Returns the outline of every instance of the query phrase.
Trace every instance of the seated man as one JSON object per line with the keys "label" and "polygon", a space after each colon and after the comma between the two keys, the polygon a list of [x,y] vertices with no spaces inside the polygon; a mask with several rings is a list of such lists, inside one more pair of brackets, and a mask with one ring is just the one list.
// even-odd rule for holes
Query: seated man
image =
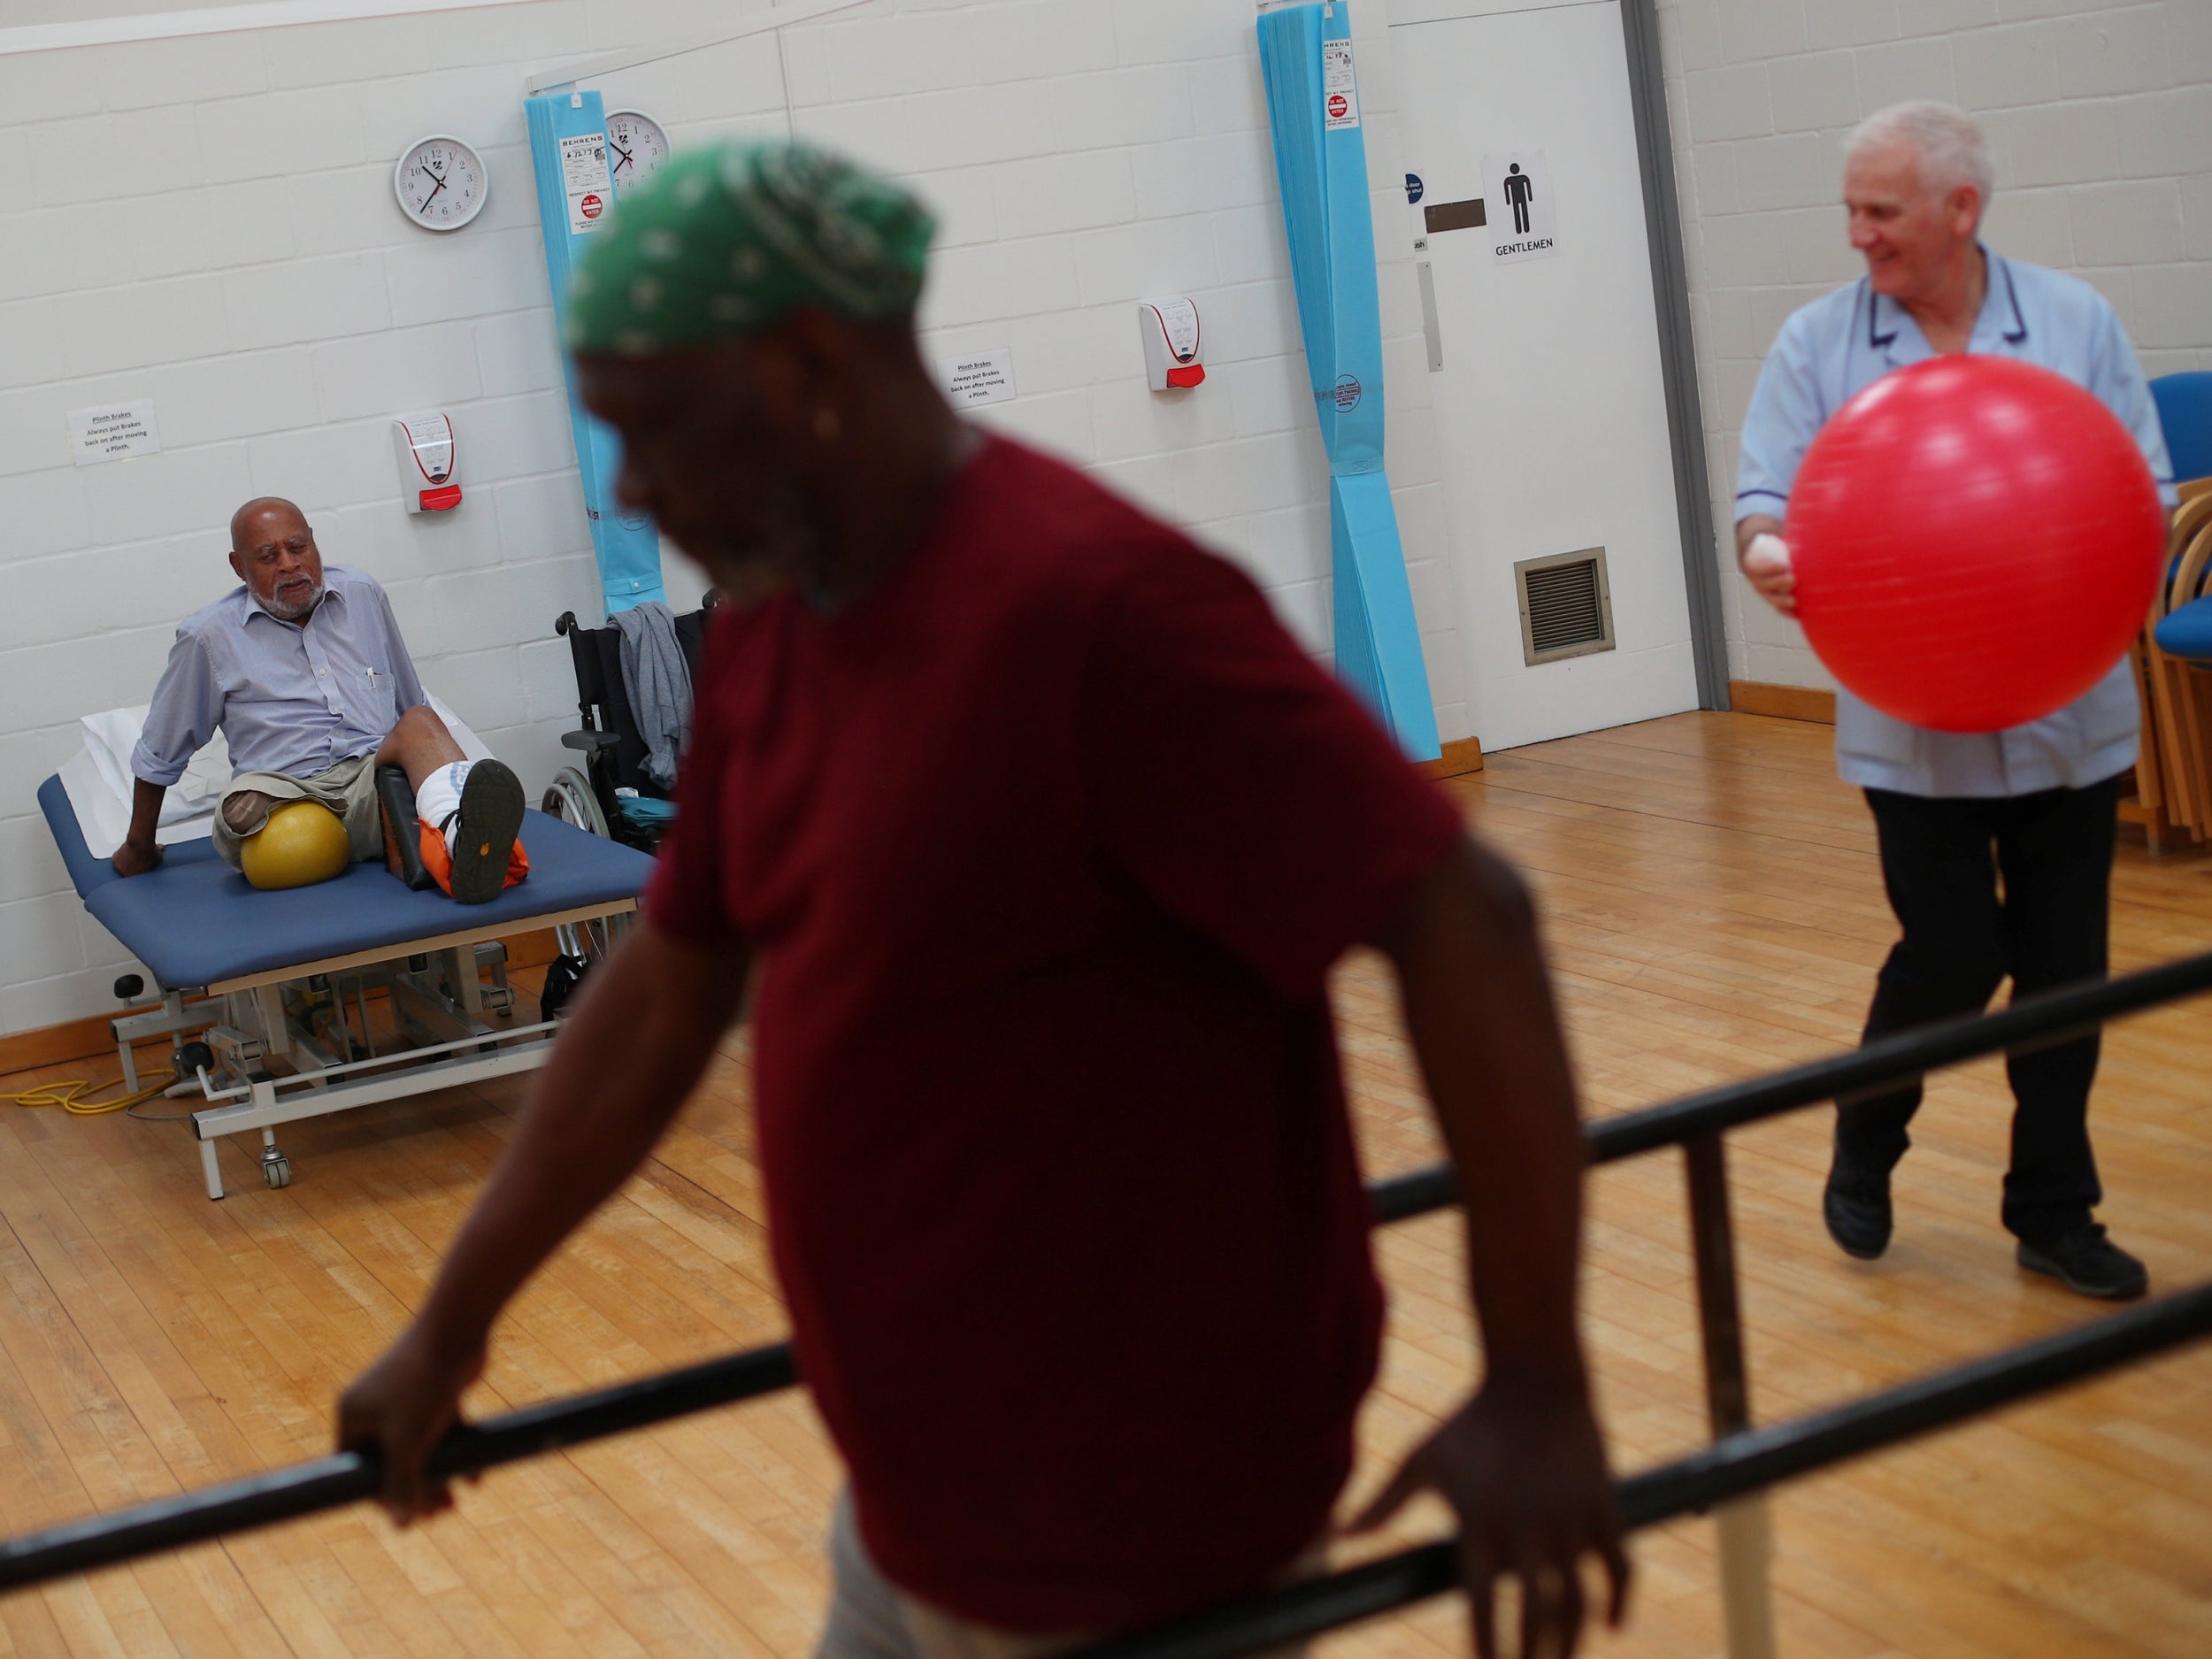
{"label": "seated man", "polygon": [[525,801],[518,777],[498,760],[471,763],[426,700],[382,588],[365,573],[342,565],[325,569],[311,531],[297,506],[279,498],[257,498],[241,507],[231,520],[231,566],[244,584],[182,622],[131,763],[135,786],[131,830],[111,861],[124,877],[153,870],[162,860],[156,833],[164,794],[219,728],[226,734],[235,772],[221,800],[211,835],[219,856],[237,869],[242,842],[260,831],[275,807],[297,799],[317,802],[343,819],[356,861],[387,852],[374,779],[378,765],[402,767],[415,795],[424,864],[459,902],[487,902],[528,870],[518,840]]}

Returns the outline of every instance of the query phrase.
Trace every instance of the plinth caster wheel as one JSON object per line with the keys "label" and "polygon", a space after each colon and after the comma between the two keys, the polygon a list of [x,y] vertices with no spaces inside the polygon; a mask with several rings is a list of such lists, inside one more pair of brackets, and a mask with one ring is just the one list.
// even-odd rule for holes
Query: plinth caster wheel
{"label": "plinth caster wheel", "polygon": [[273,1190],[288,1186],[291,1177],[291,1168],[288,1157],[271,1147],[264,1150],[261,1159],[263,1171],[267,1186]]}

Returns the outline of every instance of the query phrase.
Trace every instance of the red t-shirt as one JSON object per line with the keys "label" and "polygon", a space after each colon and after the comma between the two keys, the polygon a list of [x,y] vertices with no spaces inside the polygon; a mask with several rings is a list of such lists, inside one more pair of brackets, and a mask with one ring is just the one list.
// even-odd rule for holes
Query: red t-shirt
{"label": "red t-shirt", "polygon": [[1353,1416],[1377,1361],[1380,1305],[1324,985],[1332,961],[1379,925],[1462,833],[1457,812],[1284,632],[1245,576],[1054,460],[994,441],[956,476],[917,550],[863,603],[826,618],[788,596],[716,620],[673,830],[647,899],[657,926],[702,944],[743,937],[762,958],[753,1025],[755,1095],[773,1246],[803,1372],[849,1467],[864,1541],[894,1583],[949,1610],[1010,1629],[1120,1628],[1255,1587],[1318,1536],[1351,1463]]}

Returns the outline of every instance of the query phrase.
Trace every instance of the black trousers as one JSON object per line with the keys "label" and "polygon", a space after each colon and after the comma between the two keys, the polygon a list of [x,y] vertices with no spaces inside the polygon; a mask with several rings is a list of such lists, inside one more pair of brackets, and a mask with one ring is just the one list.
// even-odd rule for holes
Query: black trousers
{"label": "black trousers", "polygon": [[[1876,821],[1886,888],[1903,933],[1881,971],[1864,1033],[1868,1040],[1945,1018],[1981,1011],[2008,974],[2016,997],[2107,975],[2109,891],[2119,784],[2116,779],[2083,789],[2056,789],[2005,799],[1927,798],[1870,789],[1866,792]],[[2002,1222],[2015,1235],[2041,1245],[2084,1226],[2101,1195],[2085,1119],[2101,1044],[2096,1035],[2007,1058],[2016,1102]],[[1923,1098],[1918,1081],[1890,1094],[1839,1102],[1836,1142],[1839,1157],[1862,1166],[1889,1170],[1910,1146],[1908,1126]]]}

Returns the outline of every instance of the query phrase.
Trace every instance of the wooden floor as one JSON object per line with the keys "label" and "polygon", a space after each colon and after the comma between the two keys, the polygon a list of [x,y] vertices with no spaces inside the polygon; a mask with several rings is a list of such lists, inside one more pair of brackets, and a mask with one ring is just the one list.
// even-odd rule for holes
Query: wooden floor
{"label": "wooden floor", "polygon": [[[120,1118],[0,1114],[0,1525],[14,1532],[323,1452],[334,1392],[399,1328],[502,1141],[519,1087],[503,1083],[287,1130],[296,1184],[272,1194],[232,1163],[233,1197],[207,1202],[184,1131]],[[437,1525],[402,1535],[364,1509],[0,1600],[0,1653],[131,1655],[803,1655],[825,1591],[818,1537],[838,1469],[803,1397],[789,1395],[494,1475]],[[1531,872],[1541,895],[1590,1113],[1614,1113],[1848,1044],[1889,935],[1863,805],[1833,780],[1826,728],[1743,716],[1686,716],[1493,757],[1487,772],[1453,785],[1480,826]],[[2212,1654],[2212,1351],[2196,1351],[1786,1489],[1778,1499],[1776,1589],[1784,1655],[1970,1659]],[[1939,1080],[1898,1180],[1899,1235],[1881,1263],[1852,1263],[1827,1244],[1816,1215],[1827,1124],[1818,1111],[1753,1128],[1731,1140],[1756,1412],[1778,1419],[2092,1317],[2096,1310],[2017,1271],[1995,1217],[2008,1102],[1988,1064]],[[783,1325],[765,1256],[740,1044],[736,1041],[656,1160],[524,1295],[472,1407],[488,1412],[774,1339]],[[1678,1157],[1667,1152],[1594,1178],[1587,1310],[1607,1426],[1623,1470],[1680,1454],[1704,1432]],[[2212,1040],[2201,1003],[2126,1024],[2110,1037],[2095,1120],[2115,1232],[2169,1288],[2212,1278]],[[1386,1371],[1363,1421],[1363,1489],[1470,1386],[1475,1369],[1452,1221],[1432,1217],[1380,1237],[1394,1309]],[[1339,1010],[1370,1172],[1410,1169],[1439,1156],[1379,965],[1356,958],[1340,971]],[[1640,1538],[1632,1626],[1595,1644],[1603,1655],[1696,1655],[1720,1650],[1711,1527],[1690,1521]],[[2130,968],[2212,945],[2212,858],[2191,851],[2153,861],[2124,843],[2116,910],[2117,966]],[[1450,1603],[1331,1641],[1326,1655],[1462,1654],[1469,1644]]]}

